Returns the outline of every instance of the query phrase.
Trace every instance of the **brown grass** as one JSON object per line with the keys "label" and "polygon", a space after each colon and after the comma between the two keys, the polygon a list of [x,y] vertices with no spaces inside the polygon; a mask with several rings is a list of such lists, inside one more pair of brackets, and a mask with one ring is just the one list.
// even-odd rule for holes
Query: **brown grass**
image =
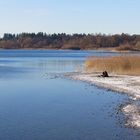
{"label": "brown grass", "polygon": [[134,46],[134,45],[127,44],[121,45],[115,49],[118,51],[140,51],[140,46],[137,42],[137,45]]}
{"label": "brown grass", "polygon": [[85,70],[88,72],[102,72],[106,70],[107,72],[116,74],[133,75],[139,75],[140,77],[140,56],[115,56],[111,57],[92,57],[87,59],[85,63]]}

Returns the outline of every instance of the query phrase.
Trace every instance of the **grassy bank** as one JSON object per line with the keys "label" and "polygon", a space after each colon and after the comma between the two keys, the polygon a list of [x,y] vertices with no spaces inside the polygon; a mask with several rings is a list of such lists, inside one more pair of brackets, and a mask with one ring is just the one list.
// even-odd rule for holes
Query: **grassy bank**
{"label": "grassy bank", "polygon": [[85,70],[88,72],[102,72],[106,70],[107,71],[110,73],[118,74],[133,75],[140,75],[140,56],[115,56],[111,57],[91,57],[86,60],[85,65]]}

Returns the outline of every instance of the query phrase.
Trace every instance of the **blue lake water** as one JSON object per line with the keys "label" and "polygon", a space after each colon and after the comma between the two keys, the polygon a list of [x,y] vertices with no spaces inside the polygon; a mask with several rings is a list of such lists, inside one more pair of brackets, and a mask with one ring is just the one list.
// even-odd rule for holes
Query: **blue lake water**
{"label": "blue lake water", "polygon": [[118,53],[91,51],[36,51],[10,50],[6,51],[1,49],[0,54],[0,140],[139,140],[140,137],[135,130],[124,127],[124,117],[121,112],[117,113],[120,105],[129,99],[127,96],[103,89],[98,88],[93,85],[78,81],[69,80],[62,77],[54,77],[55,73],[60,75],[67,72],[73,72],[78,68],[82,69],[86,57],[91,56],[103,56],[118,55]]}

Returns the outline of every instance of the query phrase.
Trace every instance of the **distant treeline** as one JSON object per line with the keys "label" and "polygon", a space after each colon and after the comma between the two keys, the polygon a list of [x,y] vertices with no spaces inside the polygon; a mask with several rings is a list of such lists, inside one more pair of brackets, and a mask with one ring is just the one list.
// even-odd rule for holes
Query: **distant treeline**
{"label": "distant treeline", "polygon": [[3,37],[1,38],[0,39],[0,48],[3,49],[73,49],[77,50],[82,49],[90,49],[109,48],[114,48],[118,47],[121,51],[121,49],[126,50],[140,50],[140,35],[134,35],[124,34],[124,33],[120,35],[116,34],[116,35],[93,34],[75,34],[71,35],[63,33],[61,34],[48,34],[40,32],[38,33],[29,33],[13,34],[5,33]]}

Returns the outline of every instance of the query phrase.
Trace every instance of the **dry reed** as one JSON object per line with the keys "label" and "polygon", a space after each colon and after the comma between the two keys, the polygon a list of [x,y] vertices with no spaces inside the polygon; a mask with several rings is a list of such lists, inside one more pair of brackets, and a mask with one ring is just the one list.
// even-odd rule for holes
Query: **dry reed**
{"label": "dry reed", "polygon": [[92,57],[87,59],[85,63],[85,70],[88,72],[98,72],[109,71],[107,72],[117,74],[134,75],[139,75],[140,77],[140,56],[115,56],[111,57]]}

